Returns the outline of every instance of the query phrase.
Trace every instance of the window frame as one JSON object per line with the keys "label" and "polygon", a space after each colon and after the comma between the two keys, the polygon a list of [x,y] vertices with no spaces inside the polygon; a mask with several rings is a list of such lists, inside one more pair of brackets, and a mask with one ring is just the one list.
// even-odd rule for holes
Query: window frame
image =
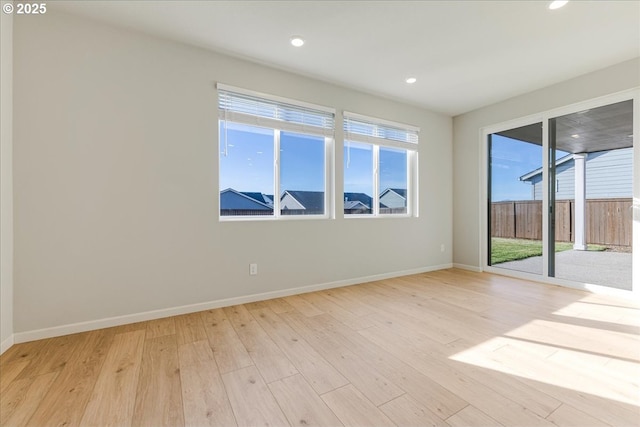
{"label": "window frame", "polygon": [[[218,218],[220,222],[233,221],[256,221],[322,219],[329,219],[335,216],[333,197],[333,154],[335,142],[335,109],[290,99],[239,88],[218,83],[216,87],[218,91],[218,126],[217,131],[218,149]],[[273,212],[269,215],[221,215],[221,194],[222,190],[220,186],[222,153],[226,151],[227,137],[222,138],[221,133],[223,123],[230,123],[267,129],[273,132]],[[323,138],[324,208],[324,213],[305,215],[301,214],[283,215],[281,209],[280,179],[281,175],[281,160],[280,149],[282,132],[299,135]],[[325,113],[332,127],[321,127],[299,122],[293,122],[257,115],[253,115],[243,112],[231,111],[221,108],[222,96],[232,96],[236,94],[242,97],[253,98],[268,104],[289,107],[310,112]]]}
{"label": "window frame", "polygon": [[[344,111],[343,114],[344,148],[349,149],[349,143],[369,144],[372,148],[373,175],[372,173],[373,187],[371,213],[363,214],[344,214],[344,198],[345,190],[343,181],[342,196],[343,205],[342,212],[343,217],[348,219],[355,218],[403,218],[418,217],[418,161],[419,127]],[[380,199],[381,191],[387,190],[380,188],[380,148],[386,148],[405,151],[406,155],[406,213],[380,213]],[[371,132],[367,134],[349,129],[350,123],[365,124],[372,127]],[[390,130],[396,132],[405,132],[404,137],[396,139],[385,137],[385,132]]]}

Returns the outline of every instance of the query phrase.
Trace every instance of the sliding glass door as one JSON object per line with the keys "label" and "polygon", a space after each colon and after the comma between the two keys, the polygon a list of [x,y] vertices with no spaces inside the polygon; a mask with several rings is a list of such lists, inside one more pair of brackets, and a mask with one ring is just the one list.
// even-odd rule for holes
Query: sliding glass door
{"label": "sliding glass door", "polygon": [[488,265],[500,268],[536,274],[543,274],[543,249],[542,193],[540,187],[535,185],[542,180],[542,122],[537,122],[530,125],[506,130],[488,135],[489,154],[488,159],[489,178],[488,205],[489,248]]}
{"label": "sliding glass door", "polygon": [[549,121],[549,136],[550,160],[548,171],[549,194],[551,211],[555,212],[554,221],[549,221],[550,248],[549,276],[572,281],[631,290],[632,277],[633,131],[633,101],[629,100],[552,118]]}
{"label": "sliding glass door", "polygon": [[487,134],[487,239],[486,266],[552,278],[583,285],[591,284],[632,291],[633,233],[639,224],[633,220],[634,186],[640,173],[634,173],[633,166],[639,156],[634,153],[634,100],[625,100],[565,114],[549,115],[541,121]]}

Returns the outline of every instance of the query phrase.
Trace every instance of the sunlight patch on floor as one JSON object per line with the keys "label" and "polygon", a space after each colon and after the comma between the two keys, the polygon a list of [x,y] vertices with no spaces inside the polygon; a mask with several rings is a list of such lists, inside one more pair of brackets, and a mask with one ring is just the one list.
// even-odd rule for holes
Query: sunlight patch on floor
{"label": "sunlight patch on floor", "polygon": [[640,323],[640,309],[629,307],[618,307],[613,310],[611,306],[603,305],[599,306],[594,304],[578,301],[553,312],[554,315],[571,317],[588,320],[615,323],[622,325],[637,327],[640,333],[638,326]]}
{"label": "sunlight patch on floor", "polygon": [[[538,383],[542,383],[596,396],[631,405],[640,406],[640,387],[636,376],[629,376],[636,374],[640,368],[640,364],[636,361],[612,358],[609,355],[556,346],[552,344],[529,341],[507,336],[503,336],[490,339],[480,344],[464,349],[449,357],[452,360],[500,372]],[[526,329],[528,325],[524,325],[521,329]],[[523,335],[521,330],[518,334]]]}
{"label": "sunlight patch on floor", "polygon": [[566,348],[620,358],[638,360],[640,355],[640,341],[635,334],[567,323],[536,319],[505,334],[506,336]]}

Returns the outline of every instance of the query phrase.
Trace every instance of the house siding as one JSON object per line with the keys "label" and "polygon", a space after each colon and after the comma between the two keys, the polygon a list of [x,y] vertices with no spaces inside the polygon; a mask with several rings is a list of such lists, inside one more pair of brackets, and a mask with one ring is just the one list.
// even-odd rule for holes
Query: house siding
{"label": "house siding", "polygon": [[406,200],[402,197],[393,191],[389,191],[384,194],[380,199],[380,203],[385,206],[389,208],[400,208],[406,206]]}
{"label": "house siding", "polygon": [[633,148],[602,152],[589,154],[587,165],[587,185],[586,190],[587,198],[593,199],[598,198],[607,198],[632,197],[633,179]]}
{"label": "house siding", "polygon": [[[617,150],[589,153],[586,162],[586,199],[632,198],[633,163],[633,148],[626,148]],[[575,179],[574,166],[575,161],[571,160],[557,167],[556,200],[569,200],[574,198]],[[533,177],[534,187],[534,200],[542,200],[542,189],[541,174]]]}
{"label": "house siding", "polygon": [[287,193],[282,197],[281,202],[281,209],[284,210],[303,210],[306,208],[301,204],[289,194]]}

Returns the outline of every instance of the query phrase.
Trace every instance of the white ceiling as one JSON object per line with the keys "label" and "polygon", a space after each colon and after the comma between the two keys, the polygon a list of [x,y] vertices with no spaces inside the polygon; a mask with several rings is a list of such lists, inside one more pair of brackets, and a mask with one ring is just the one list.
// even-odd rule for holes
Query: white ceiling
{"label": "white ceiling", "polygon": [[[229,54],[290,71],[417,105],[453,116],[640,56],[640,1],[572,1],[564,8],[554,11],[547,9],[549,1],[167,1],[85,1],[55,1],[56,8],[189,44]],[[307,43],[300,50],[291,46],[288,41],[292,35],[302,35]],[[418,82],[409,86],[404,81],[407,76],[416,76]]]}

